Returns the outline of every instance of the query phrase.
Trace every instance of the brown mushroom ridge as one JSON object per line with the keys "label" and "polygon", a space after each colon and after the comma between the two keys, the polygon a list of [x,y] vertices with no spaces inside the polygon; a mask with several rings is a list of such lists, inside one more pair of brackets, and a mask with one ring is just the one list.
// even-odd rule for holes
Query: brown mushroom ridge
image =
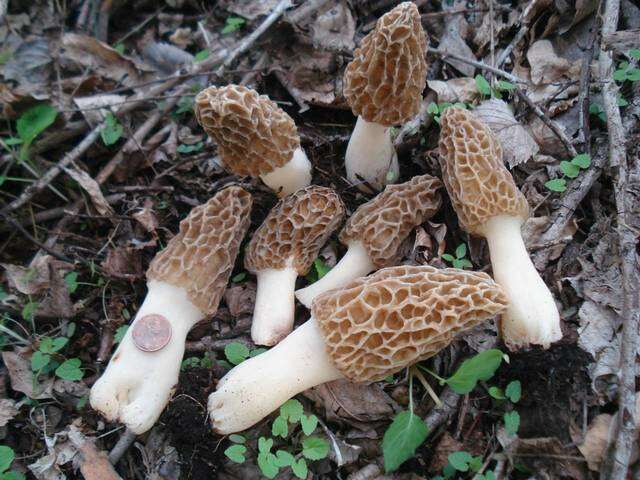
{"label": "brown mushroom ridge", "polygon": [[246,249],[245,268],[253,273],[269,269],[282,269],[288,266],[287,262],[293,259],[291,266],[301,275],[306,274],[317,256],[319,251],[336,228],[342,223],[345,213],[344,205],[336,192],[330,188],[315,186],[310,186],[299,190],[279,201],[253,236]]}
{"label": "brown mushroom ridge", "polygon": [[317,320],[326,342],[328,353],[340,372],[353,382],[376,382],[410,365],[433,356],[448,345],[459,332],[469,329],[501,312],[507,305],[506,293],[486,274],[450,268],[441,270],[430,266],[400,266],[383,269],[369,276],[357,279],[342,289],[326,292],[315,299],[311,312]]}
{"label": "brown mushroom ridge", "polygon": [[426,81],[427,64],[425,58],[427,50],[426,36],[421,24],[420,14],[415,4],[411,2],[403,2],[377,20],[375,29],[364,37],[360,47],[355,50],[353,59],[347,66],[344,76],[344,95],[355,115],[360,115],[364,120],[388,126],[399,125],[418,114]]}
{"label": "brown mushroom ridge", "polygon": [[510,172],[504,166],[501,146],[489,128],[466,110],[450,107],[445,110],[441,117],[441,130],[439,144],[442,177],[462,227],[471,234],[483,236],[483,224],[491,218],[500,215],[520,217],[523,221],[528,217],[529,209],[526,199],[517,187]]}
{"label": "brown mushroom ridge", "polygon": [[247,175],[255,177],[266,174],[284,165],[290,161],[295,150],[300,147],[300,141],[295,124],[291,117],[266,96],[260,95],[254,90],[239,85],[228,85],[220,88],[212,86],[200,92],[195,99],[195,112],[197,120],[203,128],[217,143],[220,156],[227,168],[239,175]]}
{"label": "brown mushroom ridge", "polygon": [[360,206],[348,220],[339,237],[341,242],[346,245],[353,240],[361,241],[371,260],[377,268],[393,265],[399,261],[399,247],[415,226],[419,225],[434,215],[441,206],[441,197],[437,190],[442,187],[441,180],[428,175],[414,176],[410,181],[400,184],[388,185],[385,190],[368,202]]}
{"label": "brown mushroom ridge", "polygon": [[185,288],[192,303],[208,316],[215,314],[233,268],[240,244],[249,226],[252,201],[251,195],[240,187],[233,186],[220,191],[205,203],[191,210],[188,216],[180,222],[179,232],[168,243],[167,247],[156,255],[152,261],[147,272],[147,279],[164,281],[175,286]]}

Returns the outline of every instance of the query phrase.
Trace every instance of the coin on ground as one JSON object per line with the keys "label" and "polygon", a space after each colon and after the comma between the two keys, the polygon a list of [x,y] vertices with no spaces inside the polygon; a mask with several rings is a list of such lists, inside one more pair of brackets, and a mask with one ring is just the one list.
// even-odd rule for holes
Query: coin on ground
{"label": "coin on ground", "polygon": [[169,322],[164,316],[156,314],[151,314],[138,319],[133,326],[132,335],[133,340],[136,347],[145,352],[153,352],[161,349],[166,346],[171,338],[172,332],[171,326]]}

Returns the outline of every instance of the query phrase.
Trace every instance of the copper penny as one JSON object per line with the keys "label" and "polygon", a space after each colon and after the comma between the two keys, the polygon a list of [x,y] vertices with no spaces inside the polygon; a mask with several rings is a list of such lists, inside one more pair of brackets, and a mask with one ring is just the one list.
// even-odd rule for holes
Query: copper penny
{"label": "copper penny", "polygon": [[136,347],[145,352],[152,352],[160,350],[167,345],[172,335],[172,331],[170,323],[164,316],[156,314],[150,314],[138,319],[133,326],[132,335],[133,340]]}

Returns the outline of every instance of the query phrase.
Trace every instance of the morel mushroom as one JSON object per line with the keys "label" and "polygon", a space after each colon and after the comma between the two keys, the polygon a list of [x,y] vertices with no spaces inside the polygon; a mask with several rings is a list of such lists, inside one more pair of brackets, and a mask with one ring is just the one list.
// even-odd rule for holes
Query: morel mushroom
{"label": "morel mushroom", "polygon": [[529,258],[521,233],[521,226],[529,214],[528,203],[503,163],[501,146],[489,128],[464,109],[447,108],[441,116],[441,131],[439,145],[443,179],[462,227],[471,234],[485,237],[488,241],[494,277],[505,290],[510,300],[509,308],[501,321],[501,331],[505,343],[510,349],[532,344],[541,345],[545,348],[562,337],[559,314],[554,299]]}
{"label": "morel mushroom", "polygon": [[406,122],[419,112],[422,95],[426,82],[427,63],[425,59],[427,48],[426,36],[421,24],[420,13],[413,2],[403,2],[377,20],[375,29],[364,38],[360,47],[355,50],[353,59],[347,66],[344,76],[344,95],[358,119],[346,151],[345,164],[348,180],[362,187],[362,179],[378,191],[387,184],[397,180],[399,176],[397,157],[391,138],[391,127]]}
{"label": "morel mushroom", "polygon": [[243,237],[250,223],[251,195],[240,187],[230,187],[219,192],[204,204],[194,208],[180,224],[179,233],[169,241],[167,247],[154,257],[147,272],[148,293],[134,320],[110,361],[105,371],[91,389],[90,402],[93,408],[99,411],[110,421],[119,420],[135,433],[140,434],[151,428],[169,400],[177,383],[188,331],[199,321],[215,314],[232,270]]}
{"label": "morel mushroom", "polygon": [[272,346],[291,332],[294,323],[295,303],[294,292],[297,275],[306,275],[322,247],[336,228],[341,224],[344,218],[344,207],[337,193],[331,189],[317,186],[310,186],[282,199],[271,211],[254,235],[246,250],[245,267],[257,276],[257,292],[251,334],[255,344]]}
{"label": "morel mushroom", "polygon": [[322,278],[309,286],[296,291],[296,298],[306,306],[310,307],[314,298],[325,291],[341,287],[356,278],[366,275],[376,269],[391,266],[398,263],[400,254],[399,249],[402,243],[414,228],[433,216],[440,208],[441,198],[437,190],[442,187],[440,179],[427,175],[413,177],[410,181],[400,184],[387,186],[384,191],[368,202],[360,206],[348,220],[339,237],[341,242],[348,247],[347,252],[333,269]]}
{"label": "morel mushroom", "polygon": [[311,318],[271,350],[248,360],[235,367],[219,383],[216,390],[209,398],[209,411],[214,430],[224,434],[240,431],[252,426],[297,393],[321,383],[341,378],[357,382],[373,382],[434,355],[449,344],[456,335],[500,313],[506,306],[507,298],[499,286],[486,274],[454,269],[439,270],[429,266],[400,266],[383,269],[370,276],[355,280],[342,289],[327,292],[314,300]]}
{"label": "morel mushroom", "polygon": [[216,140],[219,154],[226,168],[236,174],[261,178],[264,183],[282,197],[311,184],[311,165],[306,155],[300,146],[300,141],[295,124],[291,117],[266,96],[260,95],[254,90],[238,85],[228,85],[220,88],[214,86],[208,87],[197,95],[195,101],[195,112],[197,120],[211,138]]}

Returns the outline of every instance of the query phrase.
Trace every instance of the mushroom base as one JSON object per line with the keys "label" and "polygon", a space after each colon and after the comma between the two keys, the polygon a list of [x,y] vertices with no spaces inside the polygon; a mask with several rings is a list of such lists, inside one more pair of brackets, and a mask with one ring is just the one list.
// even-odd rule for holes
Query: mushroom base
{"label": "mushroom base", "polygon": [[294,268],[289,267],[282,269],[270,269],[257,272],[257,290],[251,332],[252,339],[256,344],[270,346],[274,345],[291,332],[293,327],[295,314],[295,299],[294,295],[295,285],[298,274]]}
{"label": "mushroom base", "polygon": [[[155,423],[174,392],[178,379],[185,346],[187,333],[204,315],[188,298],[186,290],[161,281],[151,280],[148,284],[148,293],[133,322],[111,359],[104,373],[92,387],[90,395],[90,404],[110,421],[120,421],[136,434],[140,434],[150,429]],[[132,337],[133,325],[145,315],[158,314],[163,316],[171,323],[172,335],[167,345],[158,351],[150,352],[143,351],[137,348]]]}
{"label": "mushroom base", "polygon": [[560,340],[562,336],[559,313],[551,293],[531,261],[521,235],[521,218],[509,216],[499,216],[491,219],[485,224],[483,229],[489,245],[494,279],[502,286],[509,298],[508,310],[502,315],[501,328],[504,343],[512,350],[534,344],[548,348],[551,343]]}
{"label": "mushroom base", "polygon": [[360,190],[371,191],[361,182],[364,180],[375,189],[380,191],[389,183],[395,183],[399,177],[399,169],[396,152],[391,139],[391,128],[372,122],[368,122],[359,116],[355,127],[350,138],[345,155],[345,165],[348,180],[357,185]]}
{"label": "mushroom base", "polygon": [[340,288],[356,278],[367,275],[376,268],[370,259],[368,253],[360,241],[353,241],[348,243],[348,249],[346,253],[336,265],[324,276],[316,282],[304,288],[297,290],[295,294],[299,301],[308,308],[310,308],[315,297],[329,290]]}
{"label": "mushroom base", "polygon": [[310,162],[304,151],[299,147],[294,152],[290,161],[283,166],[278,168],[267,174],[259,176],[265,184],[277,193],[279,197],[283,197],[309,185],[311,182],[312,177],[311,173],[312,167]]}
{"label": "mushroom base", "polygon": [[271,350],[244,361],[226,374],[220,381],[215,392],[209,396],[208,408],[213,428],[217,433],[228,434],[244,430],[252,426],[277,409],[290,398],[303,391],[314,386],[344,377],[333,364],[326,352],[324,340],[317,323],[312,317]]}

